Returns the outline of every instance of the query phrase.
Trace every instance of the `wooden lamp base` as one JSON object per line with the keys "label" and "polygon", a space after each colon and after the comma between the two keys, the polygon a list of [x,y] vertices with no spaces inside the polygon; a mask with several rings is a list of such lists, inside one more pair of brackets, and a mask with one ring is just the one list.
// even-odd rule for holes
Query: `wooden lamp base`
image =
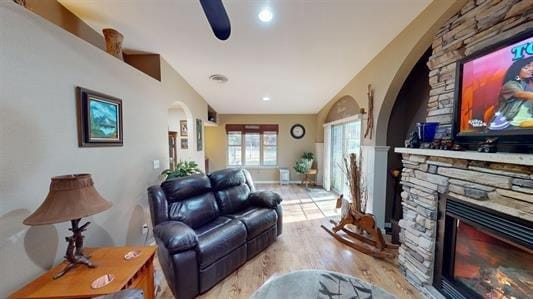
{"label": "wooden lamp base", "polygon": [[61,277],[77,265],[81,264],[85,265],[90,268],[94,268],[97,266],[90,260],[90,256],[85,255],[83,251],[83,241],[84,237],[81,232],[85,231],[90,222],[86,223],[80,227],[79,223],[82,219],[74,219],[76,220],[71,220],[72,228],[68,229],[73,232],[72,236],[66,237],[65,239],[68,243],[65,258],[67,264],[64,269],[56,274],[52,279],[57,279]]}

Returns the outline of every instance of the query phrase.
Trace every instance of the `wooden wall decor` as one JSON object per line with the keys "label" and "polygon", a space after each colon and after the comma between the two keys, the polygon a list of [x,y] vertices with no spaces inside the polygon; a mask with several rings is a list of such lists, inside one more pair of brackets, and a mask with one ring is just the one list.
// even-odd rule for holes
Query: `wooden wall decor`
{"label": "wooden wall decor", "polygon": [[106,52],[112,55],[121,60],[123,60],[122,47],[123,40],[124,38],[122,34],[116,30],[111,28],[106,28],[101,31],[103,32],[106,44]]}
{"label": "wooden wall decor", "polygon": [[[361,158],[358,162],[356,155],[353,152],[345,162],[346,173],[352,197],[351,203],[341,195],[337,200],[336,207],[341,209],[341,219],[339,223],[329,220],[335,226],[331,229],[322,225],[321,227],[339,241],[361,252],[378,258],[389,259],[394,259],[397,254],[398,245],[388,243],[384,239],[380,228],[376,226],[376,222],[373,215],[366,213],[366,204],[368,200],[366,189],[361,183]],[[354,226],[355,230],[346,227],[348,225]],[[344,234],[338,234],[341,230]]]}
{"label": "wooden wall decor", "polygon": [[370,83],[368,86],[368,93],[367,91],[368,99],[368,111],[367,126],[365,131],[364,138],[367,138],[367,136],[371,139],[372,139],[374,123],[374,91]]}

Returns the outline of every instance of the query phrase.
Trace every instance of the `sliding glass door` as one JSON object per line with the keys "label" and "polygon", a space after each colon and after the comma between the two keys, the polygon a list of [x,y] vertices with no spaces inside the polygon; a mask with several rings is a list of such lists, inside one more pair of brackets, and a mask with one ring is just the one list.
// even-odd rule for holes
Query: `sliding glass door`
{"label": "sliding glass door", "polygon": [[345,196],[349,196],[349,190],[346,179],[344,161],[352,152],[359,156],[361,137],[361,124],[359,120],[349,122],[332,126],[331,137],[331,157],[330,161],[331,179],[331,188],[334,192],[345,194]]}

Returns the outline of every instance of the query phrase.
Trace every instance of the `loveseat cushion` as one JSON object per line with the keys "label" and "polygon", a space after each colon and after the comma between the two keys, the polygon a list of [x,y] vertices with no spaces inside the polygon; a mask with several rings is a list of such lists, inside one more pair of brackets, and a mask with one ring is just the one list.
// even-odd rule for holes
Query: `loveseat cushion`
{"label": "loveseat cushion", "polygon": [[192,176],[177,178],[168,180],[162,183],[161,186],[166,196],[169,203],[183,200],[199,195],[207,193],[211,190],[211,184],[209,178],[204,175],[192,175]]}
{"label": "loveseat cushion", "polygon": [[218,217],[216,220],[196,229],[195,231],[198,237],[198,244],[197,249],[199,260],[200,269],[204,269],[213,263],[231,252],[245,243],[247,234],[246,229],[243,223],[237,220],[224,217]]}
{"label": "loveseat cushion", "polygon": [[259,191],[257,192],[253,192],[249,194],[249,200],[252,205],[253,205],[270,208],[274,208],[282,202],[282,198],[281,197],[278,193],[270,191]]}
{"label": "loveseat cushion", "polygon": [[248,197],[251,190],[248,184],[247,178],[244,171],[241,169],[230,168],[214,172],[209,176],[217,201],[218,206],[222,215],[226,215],[232,213],[245,209],[249,206]]}
{"label": "loveseat cushion", "polygon": [[184,222],[192,228],[196,228],[210,222],[218,217],[219,215],[218,207],[213,193],[209,192],[210,193],[201,194],[185,200],[174,202],[169,205],[169,219],[171,220]]}
{"label": "loveseat cushion", "polygon": [[181,222],[173,221],[168,221],[159,224],[154,227],[154,234],[155,238],[159,239],[164,246],[170,254],[172,254],[188,250],[194,248],[198,243],[198,239],[195,232],[190,227],[185,224]]}
{"label": "loveseat cushion", "polygon": [[218,206],[222,215],[228,215],[226,214],[237,212],[247,208],[250,204],[248,201],[248,197],[250,193],[250,188],[245,184],[240,184],[242,185],[235,186],[220,190],[215,192],[216,197]]}
{"label": "loveseat cushion", "polygon": [[219,216],[219,210],[214,196],[211,190],[211,186],[209,178],[203,175],[194,175],[192,176],[168,180],[162,183],[161,188],[165,193],[168,203],[168,219],[174,221],[181,221],[194,228],[201,226],[213,220]]}
{"label": "loveseat cushion", "polygon": [[211,183],[212,189],[216,191],[234,186],[239,186],[237,185],[245,184],[247,181],[246,177],[242,169],[236,168],[229,168],[213,172],[209,176],[209,178]]}
{"label": "loveseat cushion", "polygon": [[248,209],[235,213],[227,215],[228,217],[239,220],[246,226],[247,232],[247,240],[251,240],[265,231],[266,231],[272,227],[277,223],[277,214],[274,209],[266,208],[253,207]]}

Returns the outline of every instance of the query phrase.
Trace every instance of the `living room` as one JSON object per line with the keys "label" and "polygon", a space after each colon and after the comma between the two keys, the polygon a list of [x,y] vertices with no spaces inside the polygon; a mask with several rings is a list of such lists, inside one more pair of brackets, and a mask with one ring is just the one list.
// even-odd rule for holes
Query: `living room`
{"label": "living room", "polygon": [[0,4],[0,93],[1,157],[0,262],[5,273],[0,283],[0,297],[19,298],[193,298],[340,298],[363,297],[390,298],[527,298],[533,288],[533,161],[531,93],[533,89],[533,4],[532,0],[272,1],[168,0],[154,1],[3,0]]}

